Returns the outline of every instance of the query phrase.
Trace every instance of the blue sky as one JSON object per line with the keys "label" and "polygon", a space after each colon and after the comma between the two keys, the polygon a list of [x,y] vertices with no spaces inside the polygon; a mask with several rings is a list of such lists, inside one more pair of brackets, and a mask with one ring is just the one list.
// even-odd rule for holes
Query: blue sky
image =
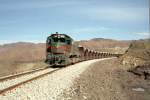
{"label": "blue sky", "polygon": [[45,42],[46,37],[52,33],[54,33],[57,31],[61,33],[65,33],[71,36],[76,40],[84,40],[94,38],[108,38],[122,40],[140,39],[149,37],[149,4],[148,0],[0,0],[0,44],[14,42],[22,41],[35,42]]}

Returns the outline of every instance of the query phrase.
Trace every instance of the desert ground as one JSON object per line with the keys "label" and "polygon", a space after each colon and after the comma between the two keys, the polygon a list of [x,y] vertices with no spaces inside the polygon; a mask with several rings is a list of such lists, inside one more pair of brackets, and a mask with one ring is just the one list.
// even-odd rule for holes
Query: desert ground
{"label": "desert ground", "polygon": [[1,68],[0,73],[0,77],[1,77],[13,74],[21,73],[26,71],[33,70],[38,68],[42,68],[45,67],[45,68],[49,66],[50,65],[45,64],[44,61],[29,62],[16,62],[12,61],[6,62],[8,61],[4,61],[2,62],[1,60],[0,65],[0,70]]}
{"label": "desert ground", "polygon": [[122,66],[119,62],[118,58],[114,59],[98,62],[92,65],[84,72],[74,81],[74,85],[69,89],[71,90],[66,90],[65,92],[61,94],[60,99],[63,98],[67,99],[68,100],[149,100],[150,96],[150,81],[146,80],[145,81],[143,77],[140,78],[137,76],[131,73],[126,71],[126,66]]}
{"label": "desert ground", "polygon": [[[121,41],[102,39],[93,39],[88,41],[81,41],[77,43],[86,47],[86,48],[90,48],[104,52],[121,53],[125,52],[121,57],[108,60],[104,61],[99,61],[87,66],[86,67],[86,62],[78,65],[74,65],[77,67],[69,67],[64,69],[64,71],[58,72],[53,75],[48,75],[50,76],[30,83],[15,90],[14,89],[14,96],[16,92],[18,96],[22,96],[15,91],[23,91],[24,94],[27,89],[27,91],[32,90],[33,86],[35,86],[35,91],[36,95],[39,94],[40,98],[36,97],[33,91],[30,95],[24,95],[24,98],[28,100],[34,100],[34,98],[41,100],[43,96],[41,95],[46,95],[45,99],[55,96],[54,100],[149,100],[150,96],[150,83],[149,79],[143,79],[145,78],[143,73],[147,72],[148,78],[150,75],[150,68],[149,64],[150,58],[150,53],[149,40],[127,41]],[[50,66],[44,63],[45,55],[45,44],[21,43],[16,43],[4,45],[0,45],[0,77],[29,70],[44,67]],[[137,72],[142,74],[140,75],[135,75],[132,71]],[[14,98],[16,98],[12,100],[16,100],[17,96],[16,97],[12,97],[12,94],[10,94],[10,98]],[[4,100],[8,100],[7,95],[4,95]],[[47,95],[47,91],[52,94],[51,96]],[[148,65],[146,68],[142,66],[146,64]],[[138,70],[136,69],[138,65]],[[55,86],[53,89],[53,84]],[[56,93],[54,91],[55,89]],[[56,94],[58,95],[52,95]]]}

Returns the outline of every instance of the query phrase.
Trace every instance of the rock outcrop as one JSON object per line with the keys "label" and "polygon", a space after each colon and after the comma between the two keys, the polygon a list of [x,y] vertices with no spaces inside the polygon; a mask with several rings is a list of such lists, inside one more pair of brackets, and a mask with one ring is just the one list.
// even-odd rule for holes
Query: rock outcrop
{"label": "rock outcrop", "polygon": [[144,40],[139,40],[131,42],[131,43],[128,49],[123,56],[120,57],[121,62],[124,66],[125,64],[126,69],[130,71],[131,72],[132,72],[141,76],[142,75],[144,75],[146,80],[148,74],[149,76],[150,74],[150,39],[146,39]]}
{"label": "rock outcrop", "polygon": [[130,45],[128,49],[125,53],[121,58],[122,63],[125,65],[134,66],[143,65],[149,63],[150,63],[150,40],[148,39],[144,40],[141,40],[133,41]]}

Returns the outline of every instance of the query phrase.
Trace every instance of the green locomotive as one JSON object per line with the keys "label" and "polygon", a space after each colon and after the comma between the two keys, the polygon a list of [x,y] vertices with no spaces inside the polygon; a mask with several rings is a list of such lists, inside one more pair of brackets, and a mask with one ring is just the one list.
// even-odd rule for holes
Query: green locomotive
{"label": "green locomotive", "polygon": [[51,65],[62,66],[64,66],[75,63],[76,62],[80,61],[80,55],[79,51],[78,46],[73,43],[73,39],[67,35],[65,34],[58,34],[58,32],[54,33],[56,34],[50,34],[52,35],[48,37],[46,43],[46,58],[45,62]]}

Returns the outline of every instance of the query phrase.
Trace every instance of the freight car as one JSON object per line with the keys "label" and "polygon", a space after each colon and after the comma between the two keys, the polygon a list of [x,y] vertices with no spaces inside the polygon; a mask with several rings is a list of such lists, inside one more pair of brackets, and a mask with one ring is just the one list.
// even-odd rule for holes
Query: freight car
{"label": "freight car", "polygon": [[71,64],[81,61],[92,59],[95,59],[109,57],[118,56],[118,54],[113,54],[105,52],[99,52],[91,50],[88,49],[78,45],[77,43],[74,43],[73,39],[67,35],[65,34],[59,34],[57,31],[55,34],[51,34],[48,38],[47,36],[46,47],[46,58],[45,62],[51,65],[61,66],[65,66]]}

